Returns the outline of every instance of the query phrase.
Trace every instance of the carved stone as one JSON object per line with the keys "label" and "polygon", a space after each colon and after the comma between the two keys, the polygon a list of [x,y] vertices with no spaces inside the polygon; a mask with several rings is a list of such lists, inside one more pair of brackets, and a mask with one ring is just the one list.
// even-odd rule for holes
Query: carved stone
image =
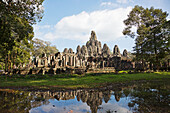
{"label": "carved stone", "polygon": [[121,57],[120,51],[117,45],[115,45],[113,51],[113,56],[120,57]]}
{"label": "carved stone", "polygon": [[64,53],[68,53],[68,49],[66,47],[63,52]]}
{"label": "carved stone", "polygon": [[110,56],[110,50],[108,46],[106,45],[108,44],[104,44],[103,47],[102,52],[104,57],[108,56],[109,54]]}
{"label": "carved stone", "polygon": [[79,44],[77,47],[77,54],[80,55],[81,53],[81,48]]}
{"label": "carved stone", "polygon": [[87,48],[84,44],[81,49],[81,54],[86,57],[87,57],[88,53]]}
{"label": "carved stone", "polygon": [[70,48],[69,47],[68,53],[73,53],[73,50]]}
{"label": "carved stone", "polygon": [[124,49],[123,54],[124,57],[127,57],[128,52],[126,51],[128,50]]}
{"label": "carved stone", "polygon": [[90,40],[97,40],[96,33],[93,31],[92,30]]}

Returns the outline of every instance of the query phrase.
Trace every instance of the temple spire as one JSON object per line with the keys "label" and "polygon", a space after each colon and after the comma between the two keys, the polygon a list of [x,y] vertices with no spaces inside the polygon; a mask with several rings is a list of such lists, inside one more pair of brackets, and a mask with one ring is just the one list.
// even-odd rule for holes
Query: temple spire
{"label": "temple spire", "polygon": [[95,31],[91,31],[91,35],[90,40],[97,40],[97,37]]}

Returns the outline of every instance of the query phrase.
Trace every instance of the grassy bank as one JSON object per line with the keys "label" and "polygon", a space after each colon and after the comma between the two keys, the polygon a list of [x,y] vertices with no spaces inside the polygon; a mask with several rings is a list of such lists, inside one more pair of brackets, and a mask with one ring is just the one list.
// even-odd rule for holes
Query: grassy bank
{"label": "grassy bank", "polygon": [[104,86],[108,84],[120,83],[124,83],[137,80],[150,80],[161,79],[165,79],[169,80],[170,78],[170,72],[159,72],[155,73],[143,73],[129,74],[125,73],[115,74],[88,74],[84,76],[76,75],[50,75],[32,75],[20,76],[22,75],[8,76],[7,78],[4,76],[0,76],[0,85],[1,89],[3,87],[39,87],[44,88],[48,86],[52,87],[61,88],[73,88],[71,89],[80,88],[89,88],[100,87]]}

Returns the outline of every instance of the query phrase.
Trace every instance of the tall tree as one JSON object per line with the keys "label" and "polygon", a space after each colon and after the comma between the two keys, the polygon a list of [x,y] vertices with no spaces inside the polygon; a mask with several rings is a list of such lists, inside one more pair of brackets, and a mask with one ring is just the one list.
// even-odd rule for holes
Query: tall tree
{"label": "tall tree", "polygon": [[[165,28],[170,25],[167,24],[167,19],[168,14],[167,12],[163,12],[162,9],[154,9],[152,6],[150,9],[146,8],[146,9],[141,6],[135,6],[129,14],[128,17],[124,22],[126,26],[127,27],[123,30],[123,34],[129,36],[133,38],[135,38],[135,44],[134,50],[138,61],[142,61],[143,68],[144,66],[144,62],[149,62],[153,63],[159,70],[159,65],[161,60],[166,56],[169,50],[169,47],[167,46],[169,42],[169,29]],[[133,31],[133,27],[136,27],[137,31]],[[165,32],[166,30],[166,34]]]}
{"label": "tall tree", "polygon": [[32,25],[41,20],[43,15],[43,11],[42,4],[44,0],[0,0],[0,47],[2,51],[0,53],[1,55],[4,59],[6,65],[5,67],[6,71],[11,67],[14,56],[22,53],[24,56],[24,51],[22,50],[21,52],[21,49],[25,49],[25,47],[29,48],[30,47],[30,43],[34,35]]}
{"label": "tall tree", "polygon": [[46,55],[54,54],[58,52],[58,48],[57,50],[56,46],[51,46],[51,43],[50,42],[41,40],[42,39],[35,38],[33,41],[34,48],[33,49],[32,54],[34,57],[39,56],[41,57],[44,52]]}

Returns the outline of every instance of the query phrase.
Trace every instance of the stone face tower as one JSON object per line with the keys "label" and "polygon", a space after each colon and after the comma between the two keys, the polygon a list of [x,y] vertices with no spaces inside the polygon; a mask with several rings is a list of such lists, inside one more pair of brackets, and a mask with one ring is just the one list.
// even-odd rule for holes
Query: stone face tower
{"label": "stone face tower", "polygon": [[81,53],[81,49],[80,45],[78,45],[76,51],[77,49],[77,53],[75,54],[80,55]]}
{"label": "stone face tower", "polygon": [[97,37],[95,32],[93,31],[91,31],[91,36],[89,41],[87,41],[86,45],[89,57],[90,55],[91,57],[100,55],[102,51],[100,50],[102,50],[101,46],[101,42],[97,40]]}
{"label": "stone face tower", "polygon": [[121,57],[120,51],[117,45],[115,45],[113,51],[113,56],[120,57]]}
{"label": "stone face tower", "polygon": [[97,40],[96,33],[93,31],[91,31],[91,35],[90,40]]}
{"label": "stone face tower", "polygon": [[124,57],[127,57],[128,55],[128,53],[126,49],[124,49],[123,54]]}
{"label": "stone face tower", "polygon": [[102,49],[101,44],[101,42],[97,40],[97,37],[95,32],[93,31],[91,31],[91,33],[90,40],[86,42],[86,45],[81,46],[83,47],[78,46],[77,49],[77,54],[78,56],[93,57],[101,56],[102,55],[104,57],[108,57],[110,54],[110,50],[108,46],[106,45],[108,44],[104,44]]}
{"label": "stone face tower", "polygon": [[106,56],[110,55],[110,50],[108,46],[106,45],[108,44],[104,44],[103,47],[102,51],[103,57],[108,57]]}

